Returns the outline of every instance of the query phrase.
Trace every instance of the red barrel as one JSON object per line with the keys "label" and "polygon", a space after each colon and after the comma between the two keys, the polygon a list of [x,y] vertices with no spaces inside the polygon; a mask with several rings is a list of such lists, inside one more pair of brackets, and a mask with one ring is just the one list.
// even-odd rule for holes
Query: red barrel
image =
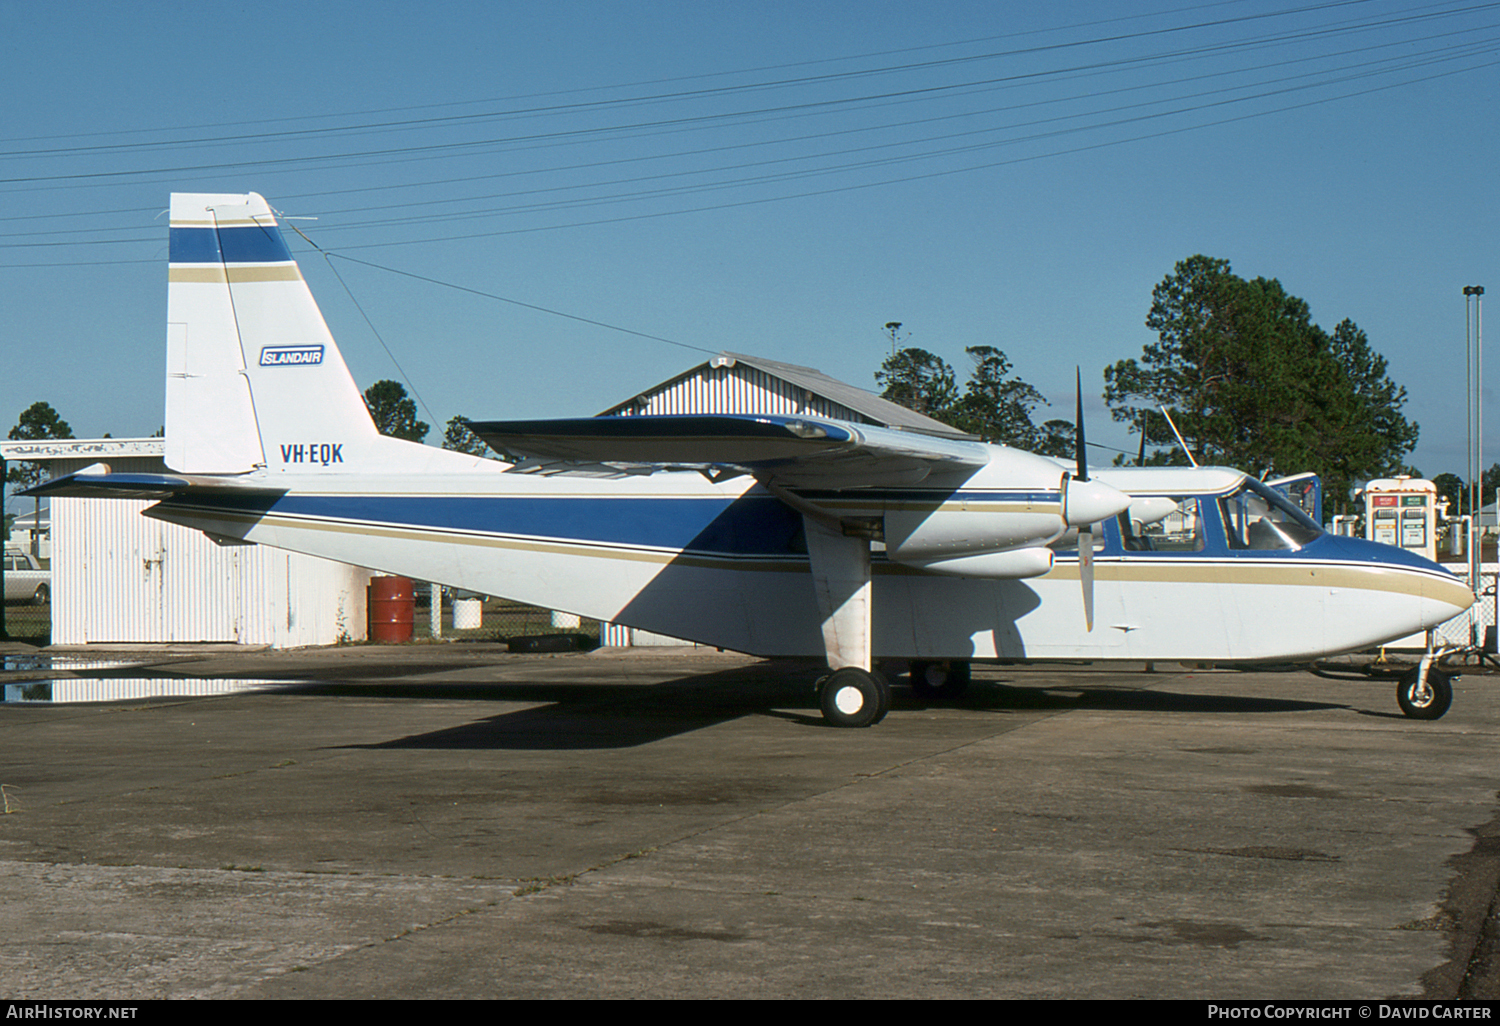
{"label": "red barrel", "polygon": [[415,615],[415,590],[411,578],[392,576],[378,576],[371,579],[367,594],[369,640],[373,642],[404,643],[412,640]]}

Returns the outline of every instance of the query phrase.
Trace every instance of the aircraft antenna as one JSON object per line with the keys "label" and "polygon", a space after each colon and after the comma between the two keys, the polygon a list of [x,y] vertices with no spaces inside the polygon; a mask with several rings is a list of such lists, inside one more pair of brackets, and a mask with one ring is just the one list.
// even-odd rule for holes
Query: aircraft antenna
{"label": "aircraft antenna", "polygon": [[1172,430],[1189,462],[1195,468],[1199,466],[1190,450],[1187,446],[1180,432],[1177,428],[1165,406],[1163,405],[1158,407]]}
{"label": "aircraft antenna", "polygon": [[398,373],[406,382],[414,398],[434,424],[440,423],[433,413],[420,395],[414,384],[404,370],[354,294],[332,263],[331,255],[316,245],[294,224],[287,225],[323,256],[329,268],[387,354]]}

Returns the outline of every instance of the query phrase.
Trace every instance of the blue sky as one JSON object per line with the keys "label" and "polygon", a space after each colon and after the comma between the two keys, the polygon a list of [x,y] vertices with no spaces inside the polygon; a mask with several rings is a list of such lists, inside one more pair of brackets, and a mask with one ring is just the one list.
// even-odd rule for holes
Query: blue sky
{"label": "blue sky", "polygon": [[[1492,283],[1500,4],[1468,0],[1136,0],[1132,2],[506,2],[0,3],[5,138],[0,141],[0,307],[5,316],[0,429],[36,400],[48,400],[81,436],[150,434],[162,423],[167,195],[173,191],[261,192],[308,236],[292,245],[360,384],[403,379],[425,402],[435,442],[446,419],[591,415],[724,349],[813,366],[867,389],[889,345],[883,324],[965,370],[965,346],[996,345],[1055,405],[1037,415],[1071,417],[1073,366],[1083,367],[1090,440],[1132,449],[1098,397],[1105,365],[1141,354],[1152,286],[1195,253],[1231,260],[1236,274],[1279,278],[1325,328],[1352,317],[1388,359],[1423,433],[1413,462],[1427,474],[1465,469],[1464,285]],[[1484,463],[1500,460],[1500,418],[1492,417]]]}

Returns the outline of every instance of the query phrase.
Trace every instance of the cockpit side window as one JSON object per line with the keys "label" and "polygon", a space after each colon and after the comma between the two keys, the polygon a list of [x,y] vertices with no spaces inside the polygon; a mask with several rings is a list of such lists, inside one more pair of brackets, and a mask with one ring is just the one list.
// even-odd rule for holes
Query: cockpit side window
{"label": "cockpit side window", "polygon": [[1218,499],[1231,550],[1272,551],[1289,551],[1299,549],[1322,533],[1321,528],[1292,504],[1258,482],[1249,479],[1238,491]]}

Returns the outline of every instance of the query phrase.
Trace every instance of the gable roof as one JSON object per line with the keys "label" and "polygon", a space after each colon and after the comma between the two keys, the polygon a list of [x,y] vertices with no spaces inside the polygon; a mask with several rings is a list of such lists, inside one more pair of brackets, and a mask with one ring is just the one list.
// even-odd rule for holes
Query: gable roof
{"label": "gable roof", "polygon": [[[725,351],[709,360],[649,389],[626,401],[602,412],[600,416],[630,415],[642,409],[652,397],[668,392],[695,377],[704,377],[719,369],[747,368],[791,385],[848,411],[841,419],[946,437],[969,439],[975,437],[860,388],[831,377],[816,369],[750,355]],[[727,410],[691,412],[737,412]]]}

